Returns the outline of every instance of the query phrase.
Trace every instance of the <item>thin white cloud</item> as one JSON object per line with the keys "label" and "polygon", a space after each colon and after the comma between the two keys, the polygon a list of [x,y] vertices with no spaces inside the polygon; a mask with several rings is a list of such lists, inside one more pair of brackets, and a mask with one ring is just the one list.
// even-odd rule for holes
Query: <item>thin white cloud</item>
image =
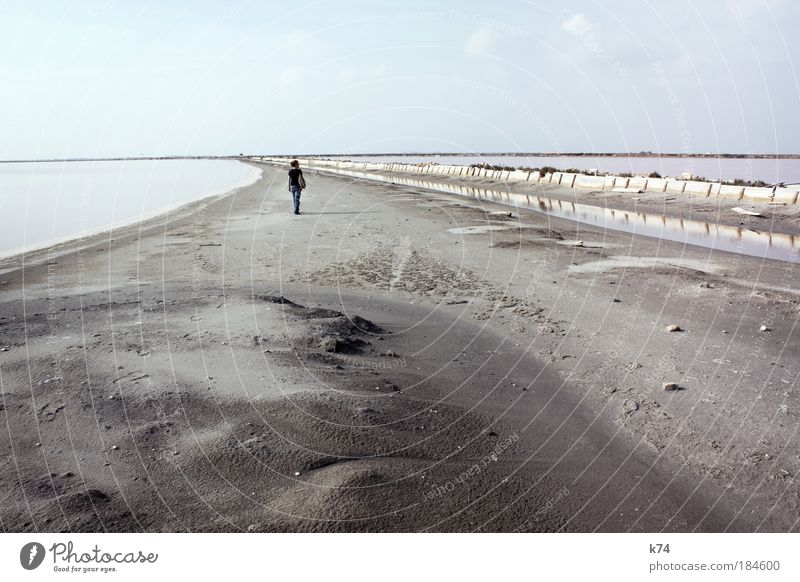
{"label": "thin white cloud", "polygon": [[593,26],[592,22],[582,13],[577,13],[562,22],[561,27],[563,30],[577,36],[583,36],[590,32]]}
{"label": "thin white cloud", "polygon": [[348,84],[355,80],[357,75],[356,71],[352,68],[344,68],[337,71],[336,78],[339,83]]}
{"label": "thin white cloud", "polygon": [[283,51],[282,54],[290,53],[293,60],[314,59],[319,58],[325,54],[325,48],[322,40],[319,36],[305,30],[297,29],[295,30],[289,30],[279,37],[276,48]]}
{"label": "thin white cloud", "polygon": [[281,44],[293,48],[309,44],[313,39],[310,33],[304,30],[298,30],[291,30],[285,33],[281,38]]}
{"label": "thin white cloud", "polygon": [[284,69],[281,73],[278,80],[279,84],[287,86],[297,83],[305,74],[307,70],[305,67],[295,66],[291,66]]}
{"label": "thin white cloud", "polygon": [[492,32],[486,28],[480,28],[473,31],[467,40],[464,46],[464,50],[468,52],[487,52],[491,46],[492,42]]}

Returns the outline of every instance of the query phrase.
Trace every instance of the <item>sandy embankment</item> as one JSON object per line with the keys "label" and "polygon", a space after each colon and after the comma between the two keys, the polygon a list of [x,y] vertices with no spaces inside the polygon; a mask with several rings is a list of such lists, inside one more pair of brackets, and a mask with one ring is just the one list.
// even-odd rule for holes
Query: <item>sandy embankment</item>
{"label": "sandy embankment", "polygon": [[[27,257],[25,269],[0,265],[0,374],[5,438],[0,441],[0,488],[4,493],[0,524],[5,531],[185,531],[648,530],[793,530],[798,521],[797,456],[797,266],[728,255],[588,228],[534,214],[502,216],[499,208],[442,194],[312,175],[300,218],[290,215],[283,171],[265,166],[263,180],[225,198],[201,204],[151,223]],[[664,392],[662,382],[678,382],[683,390]],[[664,331],[673,322],[685,331]]]}

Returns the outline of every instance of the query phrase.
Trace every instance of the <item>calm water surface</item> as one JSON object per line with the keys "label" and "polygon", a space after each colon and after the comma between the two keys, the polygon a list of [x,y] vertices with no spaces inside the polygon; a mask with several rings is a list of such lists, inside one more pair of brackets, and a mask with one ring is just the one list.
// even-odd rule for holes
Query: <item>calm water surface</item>
{"label": "calm water surface", "polygon": [[556,199],[536,194],[516,194],[504,191],[417,178],[391,176],[340,169],[335,172],[348,176],[440,191],[527,209],[604,229],[626,232],[639,236],[645,236],[731,253],[800,264],[800,236],[790,235],[677,218],[642,212],[624,211]]}
{"label": "calm water surface", "polygon": [[124,161],[0,163],[0,256],[72,238],[83,236],[116,226],[146,219],[186,203],[252,183],[260,176],[261,170],[232,160],[144,160]]}

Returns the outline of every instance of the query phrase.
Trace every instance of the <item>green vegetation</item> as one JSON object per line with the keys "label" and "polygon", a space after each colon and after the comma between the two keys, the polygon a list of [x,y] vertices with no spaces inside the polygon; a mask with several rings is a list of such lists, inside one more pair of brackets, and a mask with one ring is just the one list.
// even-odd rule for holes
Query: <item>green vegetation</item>
{"label": "green vegetation", "polygon": [[479,163],[477,164],[471,164],[470,167],[498,171],[514,171],[516,168],[512,166],[493,165],[486,163]]}
{"label": "green vegetation", "polygon": [[746,187],[769,187],[773,185],[761,180],[751,181],[739,179],[734,180],[724,181],[720,182],[725,185],[730,185]]}

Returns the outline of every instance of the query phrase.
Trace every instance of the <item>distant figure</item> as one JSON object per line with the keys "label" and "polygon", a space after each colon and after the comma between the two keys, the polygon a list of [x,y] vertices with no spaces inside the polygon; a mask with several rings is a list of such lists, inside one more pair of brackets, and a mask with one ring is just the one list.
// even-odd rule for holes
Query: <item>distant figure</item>
{"label": "distant figure", "polygon": [[288,173],[289,185],[289,189],[293,197],[293,210],[295,215],[300,215],[300,199],[302,190],[305,189],[306,185],[302,171],[299,167],[299,161],[295,159],[290,164],[291,168]]}

